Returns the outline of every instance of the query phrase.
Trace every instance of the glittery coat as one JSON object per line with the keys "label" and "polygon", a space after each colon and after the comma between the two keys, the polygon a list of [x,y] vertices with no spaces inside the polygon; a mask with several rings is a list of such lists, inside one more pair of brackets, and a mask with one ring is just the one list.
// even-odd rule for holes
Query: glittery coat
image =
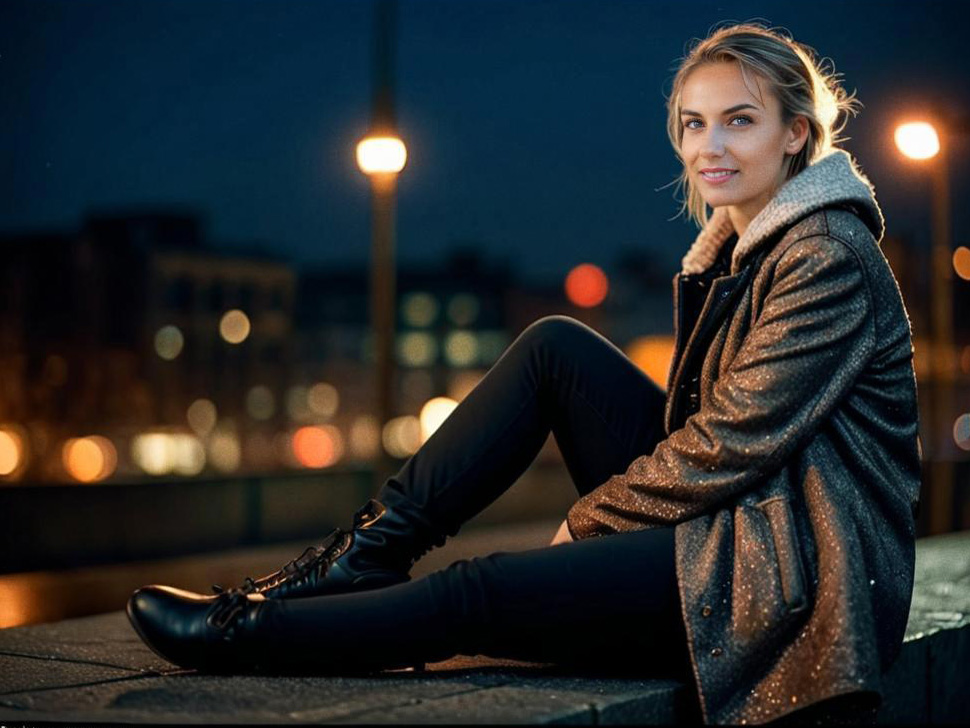
{"label": "glittery coat", "polygon": [[[787,181],[738,239],[724,208],[717,209],[684,258],[682,271],[674,277],[675,343],[664,416],[666,439],[574,504],[566,518],[574,539],[675,524],[677,577],[696,684],[706,723],[762,723],[838,694],[879,700],[880,673],[893,661],[901,646],[912,592],[915,535],[914,516],[920,485],[917,397],[909,319],[895,279],[879,246],[885,225],[871,186],[845,151],[835,150]],[[683,320],[683,288],[729,250],[731,244],[729,274],[712,278],[696,322]]]}

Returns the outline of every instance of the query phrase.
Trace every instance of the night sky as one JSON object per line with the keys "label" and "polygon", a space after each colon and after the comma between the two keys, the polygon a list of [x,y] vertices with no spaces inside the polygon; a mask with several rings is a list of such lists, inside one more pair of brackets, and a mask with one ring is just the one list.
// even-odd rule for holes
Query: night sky
{"label": "night sky", "polygon": [[[717,2],[586,0],[412,0],[399,3],[395,71],[398,124],[410,156],[399,185],[397,256],[402,263],[434,262],[456,244],[476,244],[488,259],[505,259],[528,278],[558,278],[579,262],[595,262],[608,270],[622,249],[649,249],[672,275],[696,231],[677,214],[671,181],[679,170],[665,133],[664,95],[687,42],[723,20],[766,19],[829,58],[866,107],[844,132],[853,139],[845,145],[873,181],[891,233],[929,244],[928,176],[914,163],[901,161],[892,145],[892,127],[904,109],[936,101],[957,114],[970,115],[970,79],[964,58],[968,2]],[[77,229],[90,211],[189,209],[204,213],[208,240],[224,249],[266,247],[301,265],[366,261],[370,252],[369,184],[354,162],[355,143],[368,131],[371,104],[373,3],[363,0],[70,0],[0,0],[0,233]],[[966,137],[955,141],[951,159],[954,207],[954,243],[970,244],[966,174],[970,158]]]}

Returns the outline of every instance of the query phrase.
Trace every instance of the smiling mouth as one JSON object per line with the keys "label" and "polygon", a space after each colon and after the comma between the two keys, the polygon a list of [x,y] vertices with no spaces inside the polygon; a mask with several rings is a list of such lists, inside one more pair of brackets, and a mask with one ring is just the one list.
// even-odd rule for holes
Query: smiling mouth
{"label": "smiling mouth", "polygon": [[732,171],[704,172],[700,172],[701,177],[708,180],[722,180],[737,174],[737,169]]}

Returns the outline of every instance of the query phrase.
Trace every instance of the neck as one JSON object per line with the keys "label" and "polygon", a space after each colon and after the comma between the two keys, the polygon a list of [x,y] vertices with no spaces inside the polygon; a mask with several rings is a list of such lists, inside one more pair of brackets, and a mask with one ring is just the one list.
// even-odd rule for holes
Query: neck
{"label": "neck", "polygon": [[732,226],[740,238],[744,233],[753,218],[753,216],[747,214],[736,207],[732,206],[727,209],[728,216],[731,220]]}

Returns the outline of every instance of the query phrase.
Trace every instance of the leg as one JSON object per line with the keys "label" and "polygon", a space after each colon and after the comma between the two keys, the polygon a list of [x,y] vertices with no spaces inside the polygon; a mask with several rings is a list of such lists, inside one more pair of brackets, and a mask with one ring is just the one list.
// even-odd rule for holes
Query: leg
{"label": "leg", "polygon": [[312,547],[280,570],[258,580],[246,580],[249,588],[273,598],[308,597],[386,586],[407,580],[411,564],[429,549],[459,531],[461,525],[505,492],[529,466],[552,431],[580,495],[588,492],[626,468],[638,455],[651,453],[662,435],[662,416],[666,395],[615,346],[583,323],[565,316],[546,316],[526,328],[480,382],[431,437],[382,488],[377,497],[357,513],[352,531],[335,533],[331,544]]}
{"label": "leg", "polygon": [[408,583],[364,592],[300,599],[268,600],[263,604],[254,647],[266,656],[266,665],[305,670],[339,671],[401,667],[419,661],[438,661],[460,653],[599,667],[622,665],[648,673],[682,676],[690,674],[687,642],[682,623],[674,565],[673,528],[656,528],[514,553],[499,553],[457,562],[445,569]]}
{"label": "leg", "polygon": [[586,325],[568,316],[546,316],[527,327],[425,444],[383,486],[377,498],[404,511],[417,520],[425,519],[440,532],[454,536],[462,524],[506,491],[533,461],[551,430],[579,493],[584,495],[616,473],[622,472],[638,455],[649,454],[662,436],[662,417],[666,394],[613,344]]}

